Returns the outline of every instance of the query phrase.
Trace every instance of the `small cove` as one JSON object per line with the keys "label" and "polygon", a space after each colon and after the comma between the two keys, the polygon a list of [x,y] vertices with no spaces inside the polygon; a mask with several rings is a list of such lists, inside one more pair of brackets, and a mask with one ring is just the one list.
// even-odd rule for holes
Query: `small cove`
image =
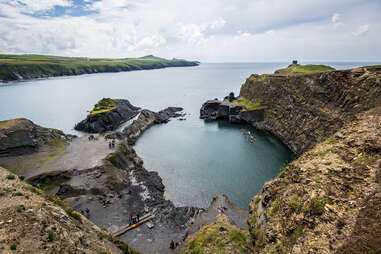
{"label": "small cove", "polygon": [[[254,131],[249,126],[243,127],[254,132],[256,140],[252,146],[240,132],[243,126],[229,124],[222,121],[208,123],[199,119],[199,110],[203,102],[209,99],[223,97],[232,91],[238,94],[240,86],[251,73],[270,73],[279,68],[284,67],[286,63],[243,63],[227,64],[203,64],[197,67],[178,68],[118,73],[108,73],[11,83],[0,86],[0,120],[21,117],[28,118],[40,125],[60,129],[68,133],[76,133],[72,129],[76,123],[83,119],[95,103],[103,97],[124,98],[137,106],[157,111],[169,106],[182,106],[187,114],[186,121],[173,120],[167,124],[152,127],[138,141],[135,148],[144,161],[148,170],[158,171],[164,182],[168,196],[177,205],[208,206],[211,198],[219,193],[224,193],[240,208],[246,209],[250,200],[262,187],[264,182],[275,176],[283,164],[292,159],[292,154],[278,139],[267,133]],[[334,67],[343,69],[367,64],[346,63],[337,63]]]}

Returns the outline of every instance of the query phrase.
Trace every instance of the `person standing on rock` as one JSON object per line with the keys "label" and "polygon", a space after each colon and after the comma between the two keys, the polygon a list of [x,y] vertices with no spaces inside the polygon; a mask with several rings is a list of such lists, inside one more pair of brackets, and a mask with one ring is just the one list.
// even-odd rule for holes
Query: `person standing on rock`
{"label": "person standing on rock", "polygon": [[115,148],[115,139],[113,139],[112,142],[112,148]]}
{"label": "person standing on rock", "polygon": [[112,147],[112,143],[113,142],[109,141],[109,149],[113,148]]}
{"label": "person standing on rock", "polygon": [[174,250],[175,246],[175,244],[173,240],[171,240],[170,243],[170,249]]}

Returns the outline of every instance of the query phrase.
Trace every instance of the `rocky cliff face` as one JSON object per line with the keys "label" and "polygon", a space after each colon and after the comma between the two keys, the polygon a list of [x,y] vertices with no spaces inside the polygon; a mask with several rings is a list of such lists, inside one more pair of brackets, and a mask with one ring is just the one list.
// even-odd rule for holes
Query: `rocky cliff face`
{"label": "rocky cliff face", "polygon": [[75,129],[80,131],[84,131],[90,133],[101,133],[114,130],[120,125],[124,122],[129,120],[136,116],[139,112],[139,108],[134,106],[127,100],[118,99],[102,98],[94,107],[94,108],[86,118],[86,119],[75,125]]}
{"label": "rocky cliff face", "polygon": [[356,114],[377,106],[381,105],[381,67],[374,66],[342,71],[334,71],[305,74],[293,74],[253,75],[248,78],[241,88],[240,96],[264,106],[264,121],[251,123],[257,128],[269,131],[276,135],[298,156],[331,135],[352,119]]}
{"label": "rocky cliff face", "polygon": [[137,140],[144,132],[146,130],[153,125],[156,124],[166,123],[172,118],[183,116],[184,114],[178,113],[184,109],[180,107],[169,107],[156,113],[152,111],[145,109],[141,111],[137,119],[133,121],[130,125],[123,130],[123,134],[127,139],[129,145],[134,145]]}
{"label": "rocky cliff face", "polygon": [[248,219],[249,229],[256,253],[268,252],[273,253],[381,253],[381,225],[379,221],[381,215],[381,106],[371,110],[357,114],[350,123],[345,124],[340,130],[334,130],[334,134],[301,156],[295,161],[290,164],[274,179],[266,183],[260,193],[254,197],[250,205],[250,215]]}
{"label": "rocky cliff face", "polygon": [[30,154],[36,152],[48,143],[57,139],[65,140],[70,138],[70,136],[66,136],[63,132],[55,129],[46,128],[36,125],[31,121],[27,119],[19,118],[0,122],[0,157],[14,156],[17,155]]}
{"label": "rocky cliff face", "polygon": [[0,168],[0,179],[1,183],[0,192],[0,252],[5,254],[8,253],[86,253],[90,254],[109,253],[137,253],[123,242],[97,227],[83,216],[75,212],[58,198],[45,195],[40,189],[35,188],[30,185],[20,181],[17,176],[13,175],[3,168]]}

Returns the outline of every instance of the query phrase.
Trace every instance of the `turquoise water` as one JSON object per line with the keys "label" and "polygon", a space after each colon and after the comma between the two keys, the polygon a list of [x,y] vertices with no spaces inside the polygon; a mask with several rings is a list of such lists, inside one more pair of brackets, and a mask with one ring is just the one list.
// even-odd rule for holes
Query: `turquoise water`
{"label": "turquoise water", "polygon": [[[238,94],[241,84],[253,73],[270,73],[277,69],[284,67],[285,63],[223,63],[219,64],[203,64],[197,67],[177,68],[143,71],[97,74],[10,83],[0,86],[0,120],[21,117],[25,117],[43,126],[61,129],[68,133],[76,133],[73,129],[75,123],[83,119],[95,103],[104,97],[129,99],[134,105],[154,110],[159,110],[169,106],[182,106],[188,114],[186,121],[173,120],[167,124],[153,127],[146,132],[137,143],[135,147],[139,155],[143,158],[148,169],[158,171],[166,186],[168,197],[178,205],[193,205],[205,208],[213,196],[219,193],[227,194],[232,201],[240,207],[246,209],[250,200],[262,187],[263,183],[276,175],[283,164],[293,158],[290,151],[271,135],[261,132],[255,132],[256,141],[251,145],[240,132],[241,126],[220,122],[206,123],[199,119],[199,110],[203,102],[212,98],[221,98],[232,91]],[[371,63],[328,63],[337,68],[342,69],[373,64]]]}

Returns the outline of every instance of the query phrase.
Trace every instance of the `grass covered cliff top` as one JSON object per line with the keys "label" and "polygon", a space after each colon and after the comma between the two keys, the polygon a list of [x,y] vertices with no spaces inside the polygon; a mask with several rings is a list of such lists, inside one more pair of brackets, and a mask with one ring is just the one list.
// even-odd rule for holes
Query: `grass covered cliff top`
{"label": "grass covered cliff top", "polygon": [[180,59],[174,59],[170,60],[153,56],[151,55],[138,58],[120,58],[116,59],[110,58],[97,58],[75,57],[69,57],[42,55],[26,54],[28,55],[20,55],[0,54],[0,80],[7,81],[25,79],[38,78],[50,76],[76,75],[85,73],[108,72],[129,71],[133,70],[152,69],[170,67],[195,66],[199,64],[199,62],[193,61],[188,61]]}
{"label": "grass covered cliff top", "polygon": [[249,253],[249,236],[248,232],[241,230],[237,226],[233,225],[229,218],[225,214],[220,214],[216,217],[214,222],[205,226],[200,229],[200,231],[188,237],[180,252],[182,254],[197,254],[218,253],[222,254],[227,253]]}
{"label": "grass covered cliff top", "polygon": [[263,107],[260,103],[256,103],[249,100],[241,96],[236,100],[232,101],[232,104],[236,104],[235,105],[244,107],[247,111],[263,109]]}
{"label": "grass covered cliff top", "polygon": [[78,66],[85,65],[89,66],[94,65],[115,65],[122,64],[143,66],[148,64],[157,63],[167,64],[196,63],[185,60],[177,59],[170,60],[153,56],[151,55],[138,58],[98,58],[76,57],[68,57],[56,56],[44,55],[28,54],[22,55],[0,54],[0,64],[61,64],[67,66]]}
{"label": "grass covered cliff top", "polygon": [[92,115],[98,114],[110,111],[116,109],[116,104],[115,106],[114,101],[116,100],[108,98],[104,98],[101,100],[96,104],[95,105],[93,109],[90,113]]}
{"label": "grass covered cliff top", "polygon": [[323,65],[313,65],[311,64],[307,65],[291,64],[286,68],[278,70],[274,73],[279,74],[304,74],[322,72],[331,71],[335,70],[334,68],[329,66]]}
{"label": "grass covered cliff top", "polygon": [[0,130],[4,129],[9,128],[21,122],[27,120],[23,118],[18,118],[16,119],[6,120],[0,121]]}

